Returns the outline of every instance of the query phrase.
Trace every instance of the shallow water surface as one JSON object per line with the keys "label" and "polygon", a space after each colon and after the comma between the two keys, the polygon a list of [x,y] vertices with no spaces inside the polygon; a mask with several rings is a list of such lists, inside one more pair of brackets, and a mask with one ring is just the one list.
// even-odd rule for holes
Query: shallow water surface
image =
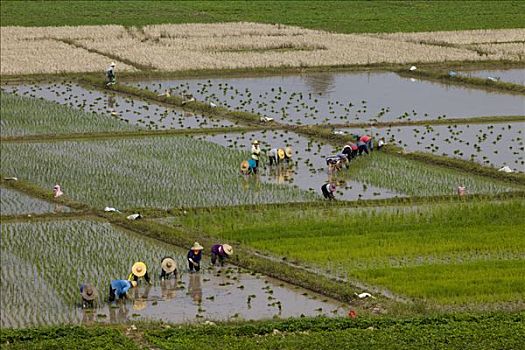
{"label": "shallow water surface", "polygon": [[93,112],[113,118],[117,118],[125,122],[149,129],[178,129],[209,128],[233,126],[234,124],[229,121],[205,117],[201,115],[170,107],[106,91],[87,89],[75,83],[64,82],[60,83],[9,85],[3,85],[2,89],[6,92],[29,97],[40,98],[62,104],[88,112]]}
{"label": "shallow water surface", "polygon": [[[514,170],[525,171],[525,122],[514,122],[512,123],[449,125],[413,126],[382,128],[373,128],[373,134],[377,139],[384,138],[387,142],[396,144],[409,151],[421,151],[475,161],[482,164],[496,167],[509,166]],[[345,133],[352,134],[360,131],[355,129],[342,129]]]}
{"label": "shallow water surface", "polygon": [[256,113],[289,124],[318,124],[323,123],[338,124],[367,121],[372,119],[385,120],[421,120],[443,118],[459,118],[477,116],[519,115],[525,114],[525,96],[508,95],[420,80],[405,78],[390,72],[358,72],[334,73],[326,72],[295,75],[230,78],[142,81],[132,82],[128,84],[162,93],[169,89],[174,93],[192,93],[197,99],[215,103],[228,108]]}
{"label": "shallow water surface", "polygon": [[[69,212],[71,209],[63,205],[50,203],[27,195],[21,192],[8,188],[0,187],[0,209],[1,215],[37,214],[50,213]],[[51,190],[50,192],[50,199],[51,197]]]}
{"label": "shallow water surface", "polygon": [[349,180],[343,181],[338,178],[337,174],[328,174],[325,157],[341,152],[340,148],[335,150],[331,145],[323,144],[292,132],[275,130],[253,132],[220,134],[212,135],[199,135],[194,137],[219,144],[228,147],[232,147],[249,151],[251,147],[251,141],[255,139],[259,140],[263,154],[273,148],[283,148],[289,145],[294,150],[293,163],[289,165],[285,163],[270,167],[266,155],[261,158],[259,176],[246,178],[246,186],[256,188],[258,180],[275,183],[295,185],[301,189],[313,191],[321,195],[320,188],[324,183],[331,182],[338,183],[336,195],[336,199],[351,200],[381,198],[388,198],[403,195],[387,189],[366,185],[360,182]]}
{"label": "shallow water surface", "polygon": [[510,69],[506,70],[491,70],[469,71],[462,71],[458,73],[469,77],[473,77],[482,78],[486,79],[490,77],[504,82],[509,82],[511,83],[525,85],[525,69]]}

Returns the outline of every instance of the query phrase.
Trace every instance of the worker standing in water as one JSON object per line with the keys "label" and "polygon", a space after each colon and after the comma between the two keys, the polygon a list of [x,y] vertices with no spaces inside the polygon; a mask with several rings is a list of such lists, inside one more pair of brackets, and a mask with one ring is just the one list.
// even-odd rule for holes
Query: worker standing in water
{"label": "worker standing in water", "polygon": [[255,160],[253,159],[248,159],[250,160],[241,162],[240,169],[241,174],[246,175],[256,174],[257,172],[257,164]]}
{"label": "worker standing in water", "polygon": [[171,257],[167,256],[162,258],[161,263],[161,271],[160,280],[170,279],[172,277],[176,277],[177,271],[177,266],[176,261]]}
{"label": "worker standing in water", "polygon": [[128,277],[128,280],[138,282],[140,278],[144,277],[144,278],[148,284],[152,284],[149,276],[147,271],[147,267],[145,263],[143,262],[135,262],[132,267],[131,272]]}
{"label": "worker standing in water", "polygon": [[260,167],[259,166],[259,160],[261,152],[261,151],[258,140],[254,140],[252,141],[251,154],[251,159],[253,159],[256,163],[256,168]]}
{"label": "worker standing in water", "polygon": [[214,266],[217,260],[218,259],[221,266],[223,266],[224,262],[228,257],[232,255],[233,251],[233,249],[230,245],[226,244],[217,244],[212,246],[211,251],[211,262]]}
{"label": "worker standing in water", "polygon": [[122,299],[127,297],[127,293],[130,288],[134,288],[138,285],[136,281],[122,280],[113,280],[110,282],[109,291],[109,302],[113,302],[117,299]]}
{"label": "worker standing in water", "polygon": [[327,183],[320,187],[323,195],[325,199],[334,200],[335,200],[334,192],[336,191],[336,187],[335,184]]}
{"label": "worker standing in water", "polygon": [[106,71],[106,86],[112,85],[116,84],[115,65],[115,64],[116,63],[112,62]]}
{"label": "worker standing in water", "polygon": [[189,268],[190,273],[194,271],[198,272],[200,269],[200,262],[202,257],[202,253],[203,247],[197,242],[195,242],[189,251],[187,256]]}
{"label": "worker standing in water", "polygon": [[85,308],[93,308],[94,306],[95,300],[98,294],[98,293],[95,287],[89,283],[84,283],[80,285],[80,292],[82,299],[82,307]]}
{"label": "worker standing in water", "polygon": [[269,164],[271,167],[274,163],[277,165],[281,162],[286,161],[288,164],[291,160],[293,152],[291,147],[287,147],[284,149],[280,148],[278,149],[276,148],[272,149],[268,152]]}

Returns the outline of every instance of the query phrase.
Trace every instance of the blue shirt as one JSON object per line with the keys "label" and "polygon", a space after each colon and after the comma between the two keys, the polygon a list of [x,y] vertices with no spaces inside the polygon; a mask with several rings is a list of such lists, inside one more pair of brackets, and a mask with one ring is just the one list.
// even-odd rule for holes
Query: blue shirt
{"label": "blue shirt", "polygon": [[190,258],[196,263],[200,263],[200,261],[202,257],[202,251],[198,251],[200,252],[197,254],[195,254],[193,250],[189,250],[187,257],[189,260]]}
{"label": "blue shirt", "polygon": [[131,287],[131,282],[126,280],[112,280],[111,283],[111,288],[115,290],[115,294],[119,296],[119,297],[126,294],[127,292]]}

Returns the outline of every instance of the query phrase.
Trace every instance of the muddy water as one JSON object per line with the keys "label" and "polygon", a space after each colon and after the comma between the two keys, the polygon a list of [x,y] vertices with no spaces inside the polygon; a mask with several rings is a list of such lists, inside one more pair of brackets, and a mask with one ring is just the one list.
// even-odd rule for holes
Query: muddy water
{"label": "muddy water", "polygon": [[52,101],[88,112],[93,112],[113,118],[117,118],[125,122],[149,129],[182,129],[223,127],[235,125],[228,121],[217,119],[208,118],[198,114],[191,113],[181,110],[152,103],[142,100],[115,94],[108,91],[90,90],[73,83],[64,82],[64,83],[43,84],[3,85],[2,88],[5,92]]}
{"label": "muddy water", "polygon": [[482,78],[486,79],[490,77],[496,79],[498,79],[503,82],[509,82],[511,83],[525,85],[525,69],[510,69],[508,70],[492,70],[470,71],[466,71],[458,72],[462,75],[470,77]]}
{"label": "muddy water", "polygon": [[54,204],[38,199],[29,196],[21,192],[3,187],[0,187],[0,209],[1,215],[9,215],[32,214],[53,213],[68,212],[72,211],[67,207],[62,205]]}
{"label": "muddy water", "polygon": [[222,320],[243,319],[247,320],[268,319],[275,317],[285,318],[289,317],[325,315],[343,316],[347,311],[339,302],[261,275],[242,272],[236,267],[216,267],[203,272],[190,274],[186,273],[178,280],[172,279],[155,283],[155,286],[140,286],[133,291],[131,300],[123,302],[116,302],[92,313],[83,313],[83,322],[93,321],[119,323],[135,319],[146,319],[180,323],[201,322],[205,320]]}
{"label": "muddy water", "polygon": [[232,147],[249,151],[251,147],[251,141],[255,139],[260,140],[262,153],[273,148],[283,148],[290,145],[294,151],[293,164],[289,165],[285,163],[270,167],[266,156],[262,157],[258,176],[254,180],[250,178],[246,183],[246,186],[256,186],[257,181],[294,185],[305,190],[310,190],[321,195],[320,188],[324,183],[331,182],[338,183],[336,195],[336,199],[351,200],[381,198],[388,198],[403,195],[387,189],[365,185],[360,182],[348,180],[344,182],[335,174],[330,175],[327,170],[325,157],[341,152],[331,146],[314,141],[292,132],[272,130],[265,131],[193,136],[228,147]]}
{"label": "muddy water", "polygon": [[[514,123],[480,124],[464,125],[445,125],[398,127],[373,129],[373,134],[378,138],[384,137],[387,142],[394,143],[410,151],[421,151],[476,161],[482,164],[496,167],[509,166],[514,170],[525,171],[525,122],[516,122]],[[352,134],[360,131],[352,129],[341,129],[347,133]]]}
{"label": "muddy water", "polygon": [[525,97],[521,96],[499,94],[456,86],[450,86],[422,80],[403,78],[394,73],[385,72],[349,73],[311,73],[299,75],[256,77],[145,81],[128,83],[131,85],[152,90],[161,93],[170,88],[175,93],[191,93],[199,100],[209,101],[232,109],[258,113],[284,123],[295,124],[343,123],[367,121],[371,119],[386,120],[417,120],[434,119],[445,116],[458,118],[476,116],[521,115],[525,114]]}

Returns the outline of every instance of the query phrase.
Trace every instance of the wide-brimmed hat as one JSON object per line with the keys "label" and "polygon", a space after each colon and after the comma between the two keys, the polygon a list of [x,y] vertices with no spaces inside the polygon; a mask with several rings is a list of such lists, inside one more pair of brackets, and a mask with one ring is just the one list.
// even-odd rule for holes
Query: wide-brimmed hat
{"label": "wide-brimmed hat", "polygon": [[81,293],[82,298],[89,301],[94,300],[97,296],[98,293],[96,289],[93,285],[89,284],[85,284]]}
{"label": "wide-brimmed hat", "polygon": [[191,250],[202,250],[204,249],[202,245],[201,245],[197,242],[195,242],[191,248]]}
{"label": "wide-brimmed hat", "polygon": [[138,277],[142,277],[146,274],[147,270],[146,265],[144,262],[135,262],[132,267],[132,274]]}
{"label": "wide-brimmed hat", "polygon": [[258,140],[254,140],[253,139],[252,144],[256,145],[254,144],[259,144],[259,141]]}
{"label": "wide-brimmed hat", "polygon": [[283,160],[285,157],[285,151],[282,149],[278,149],[277,154],[279,158],[279,159]]}
{"label": "wide-brimmed hat", "polygon": [[293,153],[293,151],[291,147],[286,147],[285,149],[285,153],[288,158],[291,158]]}
{"label": "wide-brimmed hat", "polygon": [[248,161],[242,161],[240,166],[241,170],[241,171],[245,172],[248,171],[249,167],[249,165]]}
{"label": "wide-brimmed hat", "polygon": [[162,261],[161,263],[161,267],[166,273],[170,273],[174,272],[177,268],[177,264],[175,260],[173,258],[169,257],[165,257]]}
{"label": "wide-brimmed hat", "polygon": [[227,244],[223,244],[222,247],[224,251],[227,255],[231,255],[233,254],[233,250],[232,246],[231,246]]}
{"label": "wide-brimmed hat", "polygon": [[110,66],[114,67],[115,65],[115,63],[113,62],[111,62]]}
{"label": "wide-brimmed hat", "polygon": [[133,305],[132,306],[133,310],[139,311],[145,309],[147,305],[147,302],[143,300],[138,299],[133,301]]}

